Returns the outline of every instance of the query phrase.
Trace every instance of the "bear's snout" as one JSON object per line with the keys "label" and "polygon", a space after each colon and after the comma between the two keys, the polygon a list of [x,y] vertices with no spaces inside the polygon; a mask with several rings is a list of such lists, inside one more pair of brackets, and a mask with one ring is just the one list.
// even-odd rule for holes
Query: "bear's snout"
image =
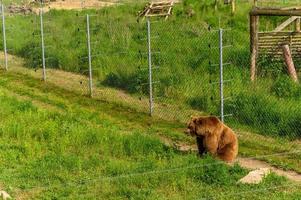
{"label": "bear's snout", "polygon": [[190,136],[194,134],[192,133],[191,129],[187,128],[184,132],[186,135],[190,135]]}
{"label": "bear's snout", "polygon": [[187,129],[183,132],[188,135],[189,133],[190,135],[190,129]]}

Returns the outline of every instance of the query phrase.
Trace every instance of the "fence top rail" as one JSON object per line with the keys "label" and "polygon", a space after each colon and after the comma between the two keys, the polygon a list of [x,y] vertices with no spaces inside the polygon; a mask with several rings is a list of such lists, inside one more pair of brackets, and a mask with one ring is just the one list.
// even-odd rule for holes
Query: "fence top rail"
{"label": "fence top rail", "polygon": [[301,16],[301,7],[279,8],[266,8],[252,7],[254,8],[250,11],[250,15],[253,16]]}

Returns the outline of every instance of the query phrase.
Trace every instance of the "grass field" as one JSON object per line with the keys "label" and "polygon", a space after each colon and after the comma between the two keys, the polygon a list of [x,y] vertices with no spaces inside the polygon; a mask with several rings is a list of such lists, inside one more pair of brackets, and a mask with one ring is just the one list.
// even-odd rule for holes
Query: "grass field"
{"label": "grass field", "polygon": [[[237,181],[249,172],[237,165],[229,166],[207,156],[201,160],[193,152],[185,153],[163,142],[167,140],[177,144],[193,145],[194,141],[182,134],[190,114],[218,113],[218,88],[213,88],[209,82],[218,78],[218,70],[208,66],[209,59],[216,62],[217,52],[208,50],[208,42],[213,46],[218,41],[216,31],[207,32],[208,24],[218,28],[218,19],[210,1],[199,2],[192,0],[187,0],[175,7],[174,16],[167,22],[152,22],[153,51],[160,51],[160,56],[154,56],[154,65],[160,65],[161,69],[154,73],[154,78],[161,83],[155,89],[156,97],[164,97],[156,101],[156,110],[153,119],[146,114],[148,108],[147,87],[138,83],[147,81],[147,74],[139,69],[147,66],[145,36],[145,23],[136,24],[136,13],[143,5],[130,4],[99,10],[96,17],[91,17],[92,25],[93,54],[103,56],[93,58],[95,85],[95,94],[93,100],[82,94],[87,94],[86,80],[87,68],[85,34],[85,14],[95,14],[96,10],[72,11],[52,11],[44,15],[48,82],[41,82],[41,54],[39,32],[39,19],[36,15],[7,17],[9,53],[19,56],[10,56],[9,72],[0,71],[0,189],[6,190],[16,199],[250,199],[301,199],[300,185],[273,174],[269,175],[262,183],[256,186],[237,184]],[[248,41],[247,12],[250,6],[240,6],[235,16],[229,16],[229,8],[220,5],[219,12],[223,18],[222,26],[234,26],[233,32],[226,32],[226,41],[235,45],[232,51],[226,52],[225,57],[234,63],[225,70],[225,78],[235,79],[225,90],[226,95],[232,96],[233,104],[226,104],[226,112],[235,114],[226,120],[239,135],[240,146],[239,155],[246,157],[253,157],[263,160],[276,167],[301,172],[300,141],[300,109],[301,87],[291,82],[281,70],[272,73],[262,73],[255,85],[248,82]],[[269,64],[266,60],[265,67],[281,69],[282,65]],[[191,9],[196,13],[190,18]],[[230,37],[234,32],[236,37]]]}
{"label": "grass field", "polygon": [[288,199],[300,199],[300,186],[271,174],[262,184],[255,186],[237,185],[236,181],[248,172],[238,166],[230,167],[210,158],[199,159],[195,154],[184,154],[171,147],[165,146],[160,139],[162,135],[173,140],[188,141],[182,133],[184,126],[160,120],[152,119],[129,108],[114,104],[86,98],[57,87],[49,83],[45,85],[29,76],[1,72],[0,85],[1,93],[0,110],[1,118],[0,129],[1,163],[0,178],[2,187],[10,192],[16,199],[72,199],[76,198],[89,199],[221,199],[229,198],[234,199]]}
{"label": "grass field", "polygon": [[[156,100],[168,105],[181,105],[187,109],[219,115],[219,98],[218,85],[213,83],[218,81],[219,75],[218,68],[210,66],[209,62],[213,64],[218,63],[218,35],[216,31],[208,32],[208,25],[215,29],[220,25],[225,28],[232,27],[232,31],[226,31],[224,35],[224,45],[235,45],[229,49],[225,49],[225,62],[233,63],[224,69],[224,80],[232,80],[225,85],[225,98],[232,98],[226,102],[225,109],[226,114],[234,114],[226,120],[234,127],[246,127],[245,130],[267,135],[279,135],[291,138],[296,138],[301,134],[299,125],[301,109],[298,103],[301,97],[301,87],[293,83],[285,74],[285,69],[282,64],[276,63],[269,60],[262,60],[259,64],[259,76],[256,84],[250,84],[249,79],[249,55],[248,14],[251,4],[241,2],[235,15],[231,15],[228,7],[221,5],[216,12],[210,0],[202,2],[191,0],[176,5],[173,16],[167,21],[153,21],[152,29],[153,64],[155,68],[159,66],[159,70],[154,70],[153,75],[155,84],[154,93]],[[132,4],[104,8],[100,10],[66,11],[51,11],[44,15],[44,26],[46,50],[46,64],[47,68],[61,69],[82,74],[87,74],[88,66],[86,39],[86,14],[91,14],[92,65],[95,82],[98,88],[111,87],[120,89],[135,96],[146,96],[148,92],[147,80],[147,59],[146,28],[145,21],[136,23],[136,12],[142,8],[143,4]],[[41,68],[40,29],[39,16],[33,15],[26,16],[14,15],[6,18],[9,53],[25,58],[27,67],[34,68]],[[277,24],[281,20],[277,18],[272,20],[262,19],[261,29]],[[157,111],[164,114],[169,112],[162,112],[159,107]]]}

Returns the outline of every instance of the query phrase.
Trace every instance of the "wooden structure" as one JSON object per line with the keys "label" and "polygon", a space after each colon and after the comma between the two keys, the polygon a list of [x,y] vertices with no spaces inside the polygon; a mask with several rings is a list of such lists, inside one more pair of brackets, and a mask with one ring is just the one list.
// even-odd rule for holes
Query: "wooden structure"
{"label": "wooden structure", "polygon": [[157,2],[152,2],[147,4],[144,9],[140,12],[139,12],[138,16],[139,18],[152,17],[164,17],[166,21],[170,15],[171,17],[173,7],[174,5],[174,1],[172,0],[173,1]]}
{"label": "wooden structure", "polygon": [[[290,50],[292,58],[301,58],[301,38],[300,25],[301,11],[301,7],[289,8],[274,9],[270,8],[262,8],[254,7],[250,13],[250,40],[251,48],[250,46],[251,54],[251,64],[250,68],[251,74],[251,80],[254,81],[256,77],[256,69],[257,59],[259,55],[266,55],[272,58],[279,59],[284,56],[283,46],[287,44]],[[275,29],[271,31],[267,32],[259,32],[259,28],[260,16],[286,16],[289,18],[281,24]],[[293,23],[295,27],[293,31],[289,30],[284,30]]]}

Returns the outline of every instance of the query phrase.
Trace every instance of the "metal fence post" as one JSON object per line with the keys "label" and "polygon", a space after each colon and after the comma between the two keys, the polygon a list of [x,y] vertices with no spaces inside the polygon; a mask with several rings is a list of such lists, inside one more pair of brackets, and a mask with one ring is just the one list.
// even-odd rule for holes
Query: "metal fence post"
{"label": "metal fence post", "polygon": [[91,49],[90,32],[90,18],[88,14],[87,15],[87,40],[88,54],[89,70],[89,93],[91,98],[93,95],[93,87],[92,66],[91,53]]}
{"label": "metal fence post", "polygon": [[152,117],[153,113],[153,95],[152,78],[152,61],[151,44],[151,29],[150,20],[148,17],[147,22],[147,33],[148,49],[148,60],[149,76],[149,104],[150,114]]}
{"label": "metal fence post", "polygon": [[220,74],[220,118],[223,123],[224,121],[224,98],[223,83],[224,79],[223,81],[223,29],[219,29],[219,52],[220,60],[219,58]]}
{"label": "metal fence post", "polygon": [[5,18],[4,6],[3,1],[1,5],[2,18],[2,22],[3,38],[3,46],[4,50],[5,62],[5,69],[8,70],[8,62],[7,47],[6,33]]}
{"label": "metal fence post", "polygon": [[42,59],[43,75],[43,80],[46,81],[46,70],[45,55],[44,37],[44,33],[43,20],[43,4],[42,0],[41,0],[40,7],[41,5],[40,12],[40,21],[41,35],[41,39],[42,55]]}

